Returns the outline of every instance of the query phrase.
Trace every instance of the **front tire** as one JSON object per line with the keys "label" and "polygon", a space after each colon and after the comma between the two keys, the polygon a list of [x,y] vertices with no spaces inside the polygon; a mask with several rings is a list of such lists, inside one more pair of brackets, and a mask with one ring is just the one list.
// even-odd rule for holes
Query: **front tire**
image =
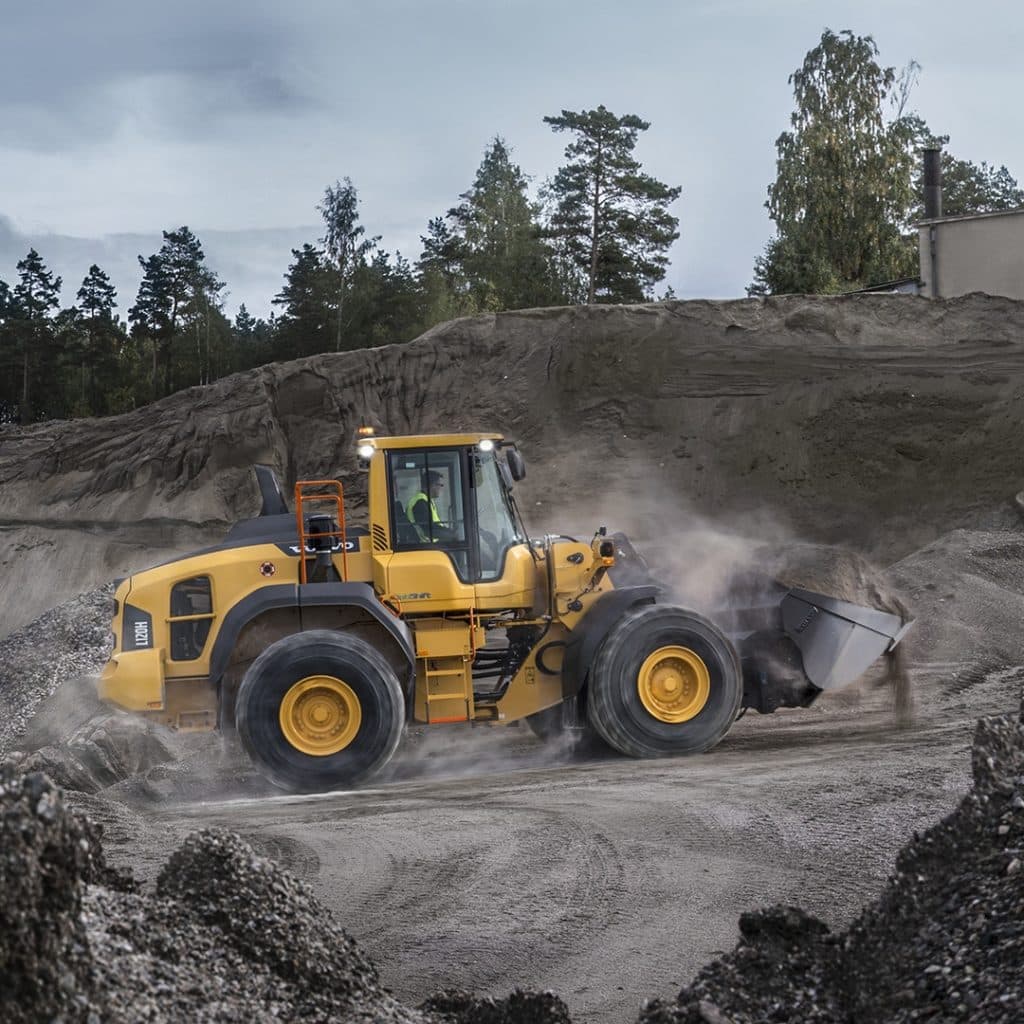
{"label": "front tire", "polygon": [[742,671],[737,651],[727,637],[713,623],[696,614],[674,606],[646,605],[625,615],[614,628],[598,652],[591,671],[588,698],[588,716],[596,731],[611,747],[631,757],[648,758],[698,753],[708,750],[721,740],[737,716],[743,693]]}
{"label": "front tire", "polygon": [[235,722],[243,747],[263,774],[278,787],[293,792],[314,792],[352,785],[373,775],[392,757],[401,736],[404,720],[404,698],[395,672],[382,655],[365,641],[354,635],[326,630],[313,630],[287,636],[264,650],[245,673],[236,697]]}

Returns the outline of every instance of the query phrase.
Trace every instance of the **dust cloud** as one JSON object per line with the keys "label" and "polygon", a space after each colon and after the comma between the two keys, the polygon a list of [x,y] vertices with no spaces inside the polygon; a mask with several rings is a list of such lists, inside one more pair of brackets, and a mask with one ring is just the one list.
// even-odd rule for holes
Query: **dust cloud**
{"label": "dust cloud", "polygon": [[[607,526],[609,533],[623,532],[647,564],[654,579],[669,591],[672,600],[724,626],[729,622],[729,613],[777,587],[806,589],[858,605],[890,612],[907,622],[914,615],[886,573],[849,548],[798,536],[791,523],[767,506],[715,519],[701,513],[685,496],[661,482],[659,465],[634,460],[630,476],[647,481],[642,489],[607,488],[588,507],[592,523],[573,535],[587,541],[600,524]],[[909,726],[913,720],[913,687],[903,648],[899,647],[885,655],[883,665],[866,673],[865,682],[889,689],[898,725]],[[578,527],[579,508],[572,510]]]}

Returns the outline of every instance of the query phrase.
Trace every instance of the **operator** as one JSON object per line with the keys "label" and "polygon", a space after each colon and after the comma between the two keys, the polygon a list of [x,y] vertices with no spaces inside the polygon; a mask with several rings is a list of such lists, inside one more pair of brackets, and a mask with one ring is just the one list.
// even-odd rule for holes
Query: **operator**
{"label": "operator", "polygon": [[421,490],[412,497],[407,506],[407,515],[410,522],[414,524],[422,540],[426,541],[430,539],[431,533],[435,534],[435,541],[437,540],[441,525],[441,520],[434,499],[439,497],[444,485],[442,474],[436,471],[428,471],[423,477]]}

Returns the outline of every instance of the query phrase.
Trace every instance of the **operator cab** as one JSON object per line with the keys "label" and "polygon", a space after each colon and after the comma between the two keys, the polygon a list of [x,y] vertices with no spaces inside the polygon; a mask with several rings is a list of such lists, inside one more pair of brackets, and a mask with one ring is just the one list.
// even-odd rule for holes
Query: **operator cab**
{"label": "operator cab", "polygon": [[487,438],[476,444],[425,448],[393,448],[386,450],[386,475],[391,515],[391,544],[394,552],[421,551],[443,552],[448,556],[460,581],[470,583],[494,581],[501,578],[508,550],[527,541],[518,520],[511,495],[512,477],[501,445]]}

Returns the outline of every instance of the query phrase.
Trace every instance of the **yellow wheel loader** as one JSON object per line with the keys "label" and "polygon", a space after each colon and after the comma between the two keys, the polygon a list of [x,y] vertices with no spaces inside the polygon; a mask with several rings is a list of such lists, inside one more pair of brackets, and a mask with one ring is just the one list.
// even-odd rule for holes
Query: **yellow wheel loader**
{"label": "yellow wheel loader", "polygon": [[393,756],[407,723],[497,725],[524,720],[541,738],[592,734],[622,754],[644,758],[705,752],[722,738],[742,710],[809,705],[822,690],[845,685],[897,644],[910,624],[896,615],[769,583],[754,588],[742,605],[703,615],[673,604],[624,536],[599,529],[588,543],[563,536],[528,537],[516,504],[513,486],[526,475],[518,447],[494,433],[380,437],[365,429],[357,444],[360,466],[368,472],[368,524],[361,528],[346,523],[343,487],[338,481],[299,481],[292,512],[271,469],[255,466],[263,502],[259,516],[236,524],[219,545],[136,574],[117,585],[113,626],[115,649],[98,682],[100,698],[180,730],[236,729],[246,750],[265,777],[289,791],[315,791],[352,785],[376,773]]}

